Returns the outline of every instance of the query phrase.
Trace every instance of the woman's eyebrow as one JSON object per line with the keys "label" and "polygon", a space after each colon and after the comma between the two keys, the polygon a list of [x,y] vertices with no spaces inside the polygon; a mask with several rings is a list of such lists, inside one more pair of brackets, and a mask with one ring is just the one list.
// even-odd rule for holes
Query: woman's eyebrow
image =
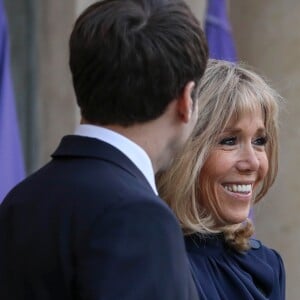
{"label": "woman's eyebrow", "polygon": [[[227,129],[226,127],[222,133],[238,134],[239,133],[243,131],[244,130],[238,127],[227,127]],[[257,127],[256,133],[266,133],[266,128],[264,127],[259,127],[258,129]]]}

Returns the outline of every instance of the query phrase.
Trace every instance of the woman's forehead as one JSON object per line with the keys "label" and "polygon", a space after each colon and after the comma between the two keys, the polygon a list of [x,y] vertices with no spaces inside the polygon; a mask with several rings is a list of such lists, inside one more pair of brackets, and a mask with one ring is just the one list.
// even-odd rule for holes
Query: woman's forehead
{"label": "woman's forehead", "polygon": [[260,117],[264,123],[264,115],[262,109],[262,107],[258,104],[255,105],[239,107],[236,107],[236,108],[233,113],[228,119],[226,127],[229,126],[231,126],[235,124],[242,119],[246,117]]}

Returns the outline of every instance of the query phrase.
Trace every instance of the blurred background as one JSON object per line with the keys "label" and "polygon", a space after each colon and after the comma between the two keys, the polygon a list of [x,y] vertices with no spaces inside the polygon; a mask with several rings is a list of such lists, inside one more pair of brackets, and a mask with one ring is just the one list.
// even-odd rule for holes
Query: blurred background
{"label": "blurred background", "polygon": [[[221,22],[232,39],[236,59],[253,66],[255,71],[266,77],[274,88],[284,97],[285,103],[281,112],[280,155],[279,176],[271,191],[255,211],[256,236],[267,245],[276,249],[281,253],[285,262],[287,274],[287,300],[299,300],[300,288],[299,284],[300,266],[298,259],[300,252],[300,203],[299,199],[300,189],[300,157],[299,153],[300,147],[300,22],[299,14],[300,4],[299,0],[253,0],[249,1],[229,0],[225,4],[226,10],[222,16],[228,18],[225,24]],[[79,121],[79,113],[77,109],[68,66],[68,39],[76,17],[88,5],[96,1],[84,0],[2,0],[7,24],[7,37],[10,42],[10,67],[14,94],[11,98],[15,105],[10,109],[15,109],[18,128],[11,136],[20,139],[20,151],[24,164],[24,169],[16,180],[33,172],[50,159],[50,154],[54,151],[62,136],[73,132],[74,128]],[[209,2],[213,0],[186,0],[202,23],[203,27],[210,22],[218,23],[217,16],[212,16],[208,11]],[[7,143],[1,140],[14,124],[5,127],[0,124],[5,132],[0,134],[0,183],[5,181],[7,173],[3,166],[10,160],[17,161],[17,154],[10,150],[6,156],[1,153]],[[214,0],[220,9],[224,0]],[[3,112],[0,98],[0,119]],[[2,31],[1,42],[4,40]]]}

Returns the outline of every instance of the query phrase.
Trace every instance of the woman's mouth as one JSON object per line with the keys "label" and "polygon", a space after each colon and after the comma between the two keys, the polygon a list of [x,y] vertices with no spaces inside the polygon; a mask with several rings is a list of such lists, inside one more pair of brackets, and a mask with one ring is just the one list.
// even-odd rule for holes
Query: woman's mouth
{"label": "woman's mouth", "polygon": [[228,191],[233,193],[246,194],[252,193],[252,184],[223,184],[224,189]]}

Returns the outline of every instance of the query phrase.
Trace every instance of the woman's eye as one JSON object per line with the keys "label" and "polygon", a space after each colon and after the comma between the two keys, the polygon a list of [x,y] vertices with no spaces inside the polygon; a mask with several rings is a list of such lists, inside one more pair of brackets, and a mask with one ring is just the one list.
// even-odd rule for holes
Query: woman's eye
{"label": "woman's eye", "polygon": [[260,146],[264,146],[267,142],[268,141],[267,137],[260,137],[256,138],[253,142],[253,144]]}
{"label": "woman's eye", "polygon": [[237,137],[225,137],[227,138],[223,138],[219,143],[221,145],[227,145],[229,146],[236,145],[237,139]]}

